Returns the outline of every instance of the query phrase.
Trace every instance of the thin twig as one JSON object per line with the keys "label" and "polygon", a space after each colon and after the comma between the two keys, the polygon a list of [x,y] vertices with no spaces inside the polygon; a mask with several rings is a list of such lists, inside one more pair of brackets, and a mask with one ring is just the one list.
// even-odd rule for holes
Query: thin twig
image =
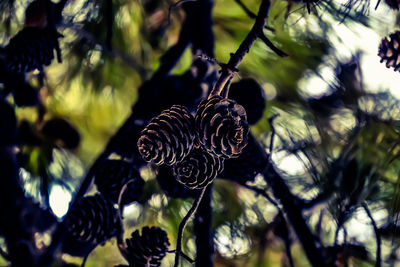
{"label": "thin twig", "polygon": [[[195,263],[195,260],[194,260],[189,256],[185,254],[185,253],[181,251],[180,254],[182,257],[190,263],[192,264]],[[169,250],[168,253],[175,253],[178,251],[174,250]]]}
{"label": "thin twig", "polygon": [[279,56],[282,57],[286,57],[289,55],[275,46],[263,32],[260,32],[259,37],[266,45],[267,46],[274,52]]}
{"label": "thin twig", "polygon": [[121,220],[123,219],[121,206],[123,195],[127,189],[129,184],[135,181],[135,178],[134,178],[132,179],[131,179],[125,183],[123,187],[122,187],[120,192],[119,194],[118,201],[119,215]]}
{"label": "thin twig", "polygon": [[234,0],[243,10],[249,18],[255,19],[258,16],[250,10],[241,0]]}
{"label": "thin twig", "polygon": [[284,237],[284,243],[286,251],[286,255],[289,261],[289,263],[290,267],[294,267],[294,263],[293,258],[291,251],[291,244],[290,235],[288,227],[288,223],[282,211],[280,209],[279,212],[282,220],[285,224],[287,230],[287,234]]}
{"label": "thin twig", "polygon": [[266,168],[263,172],[264,179],[271,187],[276,198],[279,199],[298,238],[302,246],[311,265],[315,267],[326,266],[333,266],[333,264],[326,262],[322,255],[324,250],[322,243],[318,237],[313,235],[303,217],[302,212],[301,205],[297,198],[291,192],[284,180],[274,168],[271,158]]}
{"label": "thin twig", "polygon": [[379,230],[373,217],[368,207],[367,203],[363,202],[365,203],[362,203],[362,207],[363,207],[368,217],[370,218],[375,234],[377,246],[376,251],[376,267],[380,267],[381,265],[381,239],[380,235]]}
{"label": "thin twig", "polygon": [[123,217],[122,212],[123,214],[123,209],[121,206],[123,195],[127,189],[129,184],[135,181],[135,179],[130,179],[129,181],[125,183],[121,190],[119,194],[118,201],[118,209],[119,229],[117,236],[117,240],[118,248],[123,256],[126,258],[127,253],[126,250],[125,244],[123,241]]}
{"label": "thin twig", "polygon": [[202,190],[200,194],[194,202],[191,208],[182,220],[179,226],[178,233],[176,249],[175,256],[175,262],[174,267],[178,267],[179,265],[179,259],[181,255],[182,248],[182,244],[183,232],[189,220],[196,211],[199,205],[208,186],[207,186],[202,189]]}
{"label": "thin twig", "polygon": [[329,198],[331,194],[329,191],[329,193],[325,192],[326,190],[325,191],[319,194],[315,197],[309,200],[303,200],[302,207],[304,209],[308,209],[312,208],[316,205],[323,202]]}
{"label": "thin twig", "polygon": [[271,158],[274,146],[274,141],[275,133],[275,128],[273,124],[274,120],[281,114],[276,114],[272,116],[268,119],[269,124],[271,128],[271,133],[269,149],[269,158]]}
{"label": "thin twig", "polygon": [[108,45],[105,45],[98,41],[97,38],[90,33],[81,28],[74,25],[71,25],[67,24],[65,25],[61,25],[65,28],[73,30],[74,32],[82,38],[86,39],[90,44],[100,46],[103,52],[109,55],[109,56],[118,58],[132,68],[138,71],[141,75],[145,75],[147,72],[147,70],[143,68],[141,64],[140,64],[133,58],[129,55],[122,51],[115,49],[109,49]]}
{"label": "thin twig", "polygon": [[270,0],[262,0],[262,2],[254,24],[252,28],[235,53],[231,55],[229,62],[223,67],[221,75],[219,79],[212,90],[209,97],[220,95],[226,84],[237,70],[238,65],[240,64],[244,57],[249,51],[251,47],[258,37],[260,32],[262,32],[264,25],[265,25],[270,5]]}
{"label": "thin twig", "polygon": [[89,254],[87,254],[84,258],[82,262],[80,267],[84,267],[89,256]]}
{"label": "thin twig", "polygon": [[[243,10],[249,18],[255,19],[258,16],[253,12],[240,0],[234,0]],[[264,28],[273,32],[276,30],[272,28],[266,25],[265,24]]]}
{"label": "thin twig", "polygon": [[254,186],[248,185],[244,183],[238,183],[242,186],[254,192],[255,193],[264,197],[273,205],[279,210],[280,210],[279,204],[274,200],[273,199],[266,191],[260,188]]}
{"label": "thin twig", "polygon": [[335,233],[334,241],[334,245],[335,247],[338,243],[338,236],[341,228],[343,224],[339,221],[337,225],[337,227]]}

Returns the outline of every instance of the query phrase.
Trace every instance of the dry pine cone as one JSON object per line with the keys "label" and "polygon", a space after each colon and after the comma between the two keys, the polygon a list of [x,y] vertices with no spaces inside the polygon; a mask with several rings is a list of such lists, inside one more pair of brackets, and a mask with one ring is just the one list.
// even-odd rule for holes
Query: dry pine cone
{"label": "dry pine cone", "polygon": [[113,206],[112,202],[107,199],[100,194],[97,194],[93,196],[84,197],[70,212],[67,223],[67,227],[68,231],[77,241],[95,244],[100,244],[111,238],[116,234],[118,222],[117,211]]}
{"label": "dry pine cone", "polygon": [[139,152],[145,161],[156,163],[158,165],[164,164],[171,165],[181,161],[191,151],[195,137],[194,128],[194,121],[193,117],[184,106],[174,105],[169,109],[165,110],[159,115],[151,120],[150,122],[141,133],[141,135],[137,143]]}
{"label": "dry pine cone", "polygon": [[249,131],[247,120],[246,112],[244,108],[233,100],[224,98],[220,96],[213,96],[212,98],[202,101],[199,105],[195,120],[198,137],[200,142],[208,152],[213,154],[218,157],[226,158],[237,158],[247,144],[247,140]]}
{"label": "dry pine cone", "polygon": [[44,66],[49,66],[54,57],[54,49],[56,52],[58,61],[61,62],[61,55],[58,40],[62,35],[55,31],[47,28],[30,27],[26,27],[10,40],[9,44],[5,47],[6,58],[8,67],[11,71],[22,72],[28,72],[36,69],[40,69]]}
{"label": "dry pine cone", "polygon": [[389,38],[385,37],[381,42],[378,55],[382,58],[380,62],[386,61],[386,67],[388,68],[393,67],[395,72],[396,71],[400,70],[400,59],[399,55],[400,51],[400,31],[396,31],[395,33],[391,34],[390,34]]}
{"label": "dry pine cone", "polygon": [[199,189],[203,188],[212,182],[217,175],[223,170],[223,158],[215,157],[200,148],[201,149],[193,149],[191,153],[181,162],[173,166],[173,173],[177,180],[177,181],[181,183],[190,189]]}
{"label": "dry pine cone", "polygon": [[142,235],[140,235],[138,230],[132,233],[132,237],[126,240],[127,246],[126,254],[126,258],[129,263],[129,266],[142,267],[157,267],[161,265],[161,260],[165,257],[169,244],[170,246],[166,232],[161,229],[157,227],[152,227],[150,228],[146,226],[142,228]]}

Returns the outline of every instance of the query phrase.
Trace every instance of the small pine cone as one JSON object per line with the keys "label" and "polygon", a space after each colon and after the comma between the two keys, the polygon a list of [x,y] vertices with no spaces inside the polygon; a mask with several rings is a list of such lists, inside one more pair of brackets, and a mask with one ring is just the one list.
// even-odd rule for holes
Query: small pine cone
{"label": "small pine cone", "polygon": [[131,238],[126,240],[127,245],[127,249],[126,258],[129,263],[129,266],[142,267],[156,267],[161,265],[161,260],[165,257],[168,247],[170,244],[166,232],[161,229],[157,227],[148,227],[146,226],[142,228],[142,235],[140,235],[138,230],[134,231]]}
{"label": "small pine cone", "polygon": [[217,175],[223,170],[223,163],[224,159],[219,157],[215,157],[207,152],[200,148],[192,150],[190,154],[181,162],[173,166],[173,173],[177,180],[177,181],[181,183],[190,189],[199,189],[203,188],[212,182]]}
{"label": "small pine cone", "polygon": [[30,27],[26,27],[12,38],[6,48],[6,58],[8,67],[11,71],[22,72],[28,72],[36,69],[40,69],[44,66],[49,66],[54,57],[54,49],[56,52],[59,63],[61,60],[58,38],[62,37],[62,35],[54,30],[46,28]]}
{"label": "small pine cone", "polygon": [[249,128],[245,109],[233,100],[224,98],[220,96],[215,96],[211,98],[203,101],[199,105],[195,118],[196,127],[198,136],[200,142],[208,152],[213,154],[218,157],[226,158],[234,158],[238,157],[247,143]]}
{"label": "small pine cone", "polygon": [[97,245],[102,243],[116,235],[118,227],[118,223],[117,210],[113,207],[113,203],[100,194],[95,194],[97,195],[85,197],[71,210],[69,215],[67,218],[67,228],[69,233],[78,241]]}
{"label": "small pine cone", "polygon": [[379,52],[378,54],[381,58],[380,62],[387,61],[386,63],[386,67],[388,68],[393,67],[395,72],[396,71],[400,70],[400,56],[399,58],[400,50],[400,31],[396,31],[395,33],[389,35],[389,39],[386,37],[382,40],[379,48]]}
{"label": "small pine cone", "polygon": [[194,129],[194,119],[193,117],[184,106],[174,105],[169,109],[165,110],[159,115],[151,120],[150,122],[141,133],[141,135],[137,143],[139,152],[144,160],[160,165],[163,164],[172,165],[183,160],[183,159],[191,150],[193,146],[195,136]]}
{"label": "small pine cone", "polygon": [[126,205],[134,201],[138,201],[141,195],[144,183],[144,181],[141,177],[139,172],[129,163],[122,160],[107,160],[102,166],[101,170],[96,174],[95,179],[95,183],[99,192],[100,192],[106,197],[110,199],[113,203],[118,203],[118,199],[121,191],[124,186],[128,181],[132,180],[134,181],[129,183],[125,192],[122,199],[122,204]]}

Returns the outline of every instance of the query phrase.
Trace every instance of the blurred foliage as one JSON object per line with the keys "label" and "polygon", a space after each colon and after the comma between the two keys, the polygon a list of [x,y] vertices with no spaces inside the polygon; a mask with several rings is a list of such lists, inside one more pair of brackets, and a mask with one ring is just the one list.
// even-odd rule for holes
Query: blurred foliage
{"label": "blurred foliage", "polygon": [[[328,89],[319,94],[313,93],[314,88],[307,89],[312,78],[323,76],[321,68],[327,67],[338,75],[348,62],[360,66],[355,58],[342,62],[337,59],[341,48],[333,40],[340,39],[340,33],[334,29],[341,22],[350,29],[356,24],[386,33],[387,29],[377,28],[380,18],[363,16],[358,9],[347,13],[344,3],[322,1],[308,12],[303,3],[297,1],[275,0],[272,4],[267,24],[272,30],[265,29],[265,33],[274,44],[290,56],[281,59],[267,48],[263,42],[257,41],[243,61],[234,80],[251,76],[263,86],[268,101],[263,117],[251,130],[267,150],[272,131],[267,119],[274,114],[279,114],[272,124],[276,133],[273,158],[294,193],[308,201],[320,193],[328,195],[321,207],[317,205],[308,211],[308,220],[315,234],[319,234],[327,246],[334,243],[336,224],[346,228],[348,233],[346,241],[342,233],[338,234],[339,244],[362,242],[369,253],[369,258],[359,259],[353,255],[349,266],[371,266],[376,245],[368,218],[364,215],[360,205],[367,202],[380,226],[397,220],[399,212],[399,179],[400,163],[399,124],[400,116],[398,100],[383,90],[378,93],[368,91],[368,83],[357,89],[353,82],[360,78],[347,68],[348,77],[337,75],[334,81],[324,76]],[[48,176],[49,188],[58,183],[70,192],[75,191],[80,178],[128,116],[137,98],[137,89],[157,69],[161,55],[177,40],[184,14],[179,7],[172,9],[171,24],[168,24],[168,9],[173,1],[143,0],[139,1],[123,0],[113,1],[114,17],[112,47],[106,45],[107,24],[105,14],[105,2],[70,0],[63,12],[64,22],[61,26],[63,62],[46,68],[44,85],[39,92],[46,111],[42,119],[40,109],[17,107],[18,122],[28,121],[35,134],[46,141],[46,146],[26,145],[22,151],[26,192],[41,200],[39,176]],[[230,181],[218,180],[215,184],[212,198],[214,239],[216,245],[215,266],[288,266],[283,240],[273,231],[273,221],[277,211],[265,198]],[[142,200],[125,208],[126,238],[134,230],[146,225],[158,225],[167,231],[172,245],[176,240],[176,232],[181,219],[192,204],[192,199],[183,200],[167,198],[157,184],[152,169],[143,171],[146,182]],[[226,62],[249,31],[254,21],[232,0],[220,0],[215,2],[213,13],[216,61]],[[66,149],[59,143],[46,139],[41,130],[45,122],[57,117],[64,118],[76,128],[81,137],[81,144],[75,149]],[[29,0],[0,1],[0,16],[2,20],[0,39],[4,45],[22,26],[24,10]],[[113,241],[91,252],[86,266],[106,267],[124,263]],[[308,266],[308,262],[294,234],[289,228],[295,266]],[[191,256],[196,254],[190,222],[184,237],[184,249]],[[386,242],[383,258],[389,263],[399,262],[395,247]],[[192,58],[188,50],[172,72],[183,73],[190,66]],[[256,14],[260,1],[250,0],[244,4]],[[64,255],[63,260],[79,264],[81,260]],[[268,186],[258,177],[253,185],[263,188]],[[163,262],[164,266],[171,266],[173,258],[170,254]],[[390,29],[395,25],[378,25]],[[353,221],[357,214],[362,219]],[[322,209],[326,211],[317,220]],[[181,266],[190,266],[185,260]],[[317,231],[319,222],[323,230]],[[365,232],[354,230],[361,227]],[[389,257],[390,252],[397,258]]]}

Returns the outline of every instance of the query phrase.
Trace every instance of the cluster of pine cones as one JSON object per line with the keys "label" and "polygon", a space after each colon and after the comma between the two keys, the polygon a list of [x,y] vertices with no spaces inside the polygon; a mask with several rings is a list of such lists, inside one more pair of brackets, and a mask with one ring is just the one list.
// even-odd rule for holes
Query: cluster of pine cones
{"label": "cluster of pine cones", "polygon": [[242,151],[246,146],[248,141],[249,127],[245,109],[232,99],[224,98],[218,95],[207,98],[200,103],[194,116],[183,106],[175,105],[153,118],[141,133],[137,143],[139,152],[144,159],[157,165],[167,165],[172,167],[172,171],[177,181],[190,189],[202,189],[212,182],[217,175],[223,171],[224,160],[239,157]]}
{"label": "cluster of pine cones", "polygon": [[[108,240],[114,237],[120,233],[122,229],[118,215],[118,211],[111,200],[99,193],[95,195],[84,197],[70,212],[70,216],[66,218],[67,234],[63,243],[63,252],[76,256],[86,256],[98,245],[104,244]],[[121,265],[118,267],[127,266],[135,266],[140,267],[151,266],[155,267],[160,266],[170,244],[166,232],[157,227],[150,227],[145,226],[142,230],[142,234],[140,236],[138,229],[131,234],[131,238],[127,239],[123,255],[130,265]]]}

